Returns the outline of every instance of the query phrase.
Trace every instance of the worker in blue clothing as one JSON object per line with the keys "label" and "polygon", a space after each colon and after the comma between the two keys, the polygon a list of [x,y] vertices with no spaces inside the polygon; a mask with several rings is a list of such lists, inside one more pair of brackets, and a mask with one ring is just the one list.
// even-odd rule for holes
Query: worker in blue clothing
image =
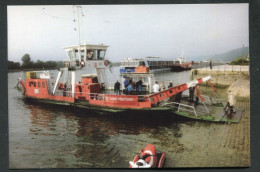
{"label": "worker in blue clothing", "polygon": [[130,84],[128,84],[127,88],[126,91],[127,89],[127,94],[130,95],[132,94],[133,90],[133,86]]}

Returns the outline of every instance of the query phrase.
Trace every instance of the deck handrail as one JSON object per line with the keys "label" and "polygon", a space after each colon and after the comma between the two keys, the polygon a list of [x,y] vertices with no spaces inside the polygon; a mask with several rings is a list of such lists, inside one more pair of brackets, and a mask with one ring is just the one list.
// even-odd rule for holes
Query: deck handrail
{"label": "deck handrail", "polygon": [[[193,107],[195,106],[192,106],[180,103],[176,102],[172,102],[168,103],[165,103],[161,105],[161,107],[170,105],[174,104],[175,106],[177,103],[178,107],[174,107],[174,108],[178,108],[178,112],[180,112],[180,109],[185,111],[192,112],[194,113],[196,117],[198,116],[195,108]],[[189,110],[181,108],[181,106],[187,107],[192,109],[193,110]]]}
{"label": "deck handrail", "polygon": [[[108,94],[100,93],[96,93],[80,92],[74,92],[74,94],[77,93],[85,94],[95,96],[95,95],[102,96],[104,100],[105,95],[116,95],[120,96],[119,95],[114,93],[115,94]],[[71,93],[66,95],[69,95],[66,97],[72,97],[72,91],[58,90],[57,89],[55,93],[62,94],[65,93]],[[149,96],[151,95],[130,95],[131,96],[138,96],[138,98],[146,98],[150,101],[151,101]],[[128,95],[122,94],[120,95],[124,96],[128,96]],[[55,95],[57,94],[53,94]]]}
{"label": "deck handrail", "polygon": [[212,105],[212,103],[209,97],[209,96],[204,95],[200,95],[205,99],[204,103],[209,102],[210,105]]}

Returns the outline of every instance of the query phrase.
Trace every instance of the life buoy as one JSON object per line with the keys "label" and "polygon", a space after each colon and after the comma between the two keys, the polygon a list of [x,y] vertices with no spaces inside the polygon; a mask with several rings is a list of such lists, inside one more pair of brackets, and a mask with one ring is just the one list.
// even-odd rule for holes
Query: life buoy
{"label": "life buoy", "polygon": [[59,91],[60,90],[65,88],[63,83],[59,83],[58,86]]}
{"label": "life buoy", "polygon": [[108,66],[109,65],[109,61],[107,60],[105,60],[104,63],[105,66]]}

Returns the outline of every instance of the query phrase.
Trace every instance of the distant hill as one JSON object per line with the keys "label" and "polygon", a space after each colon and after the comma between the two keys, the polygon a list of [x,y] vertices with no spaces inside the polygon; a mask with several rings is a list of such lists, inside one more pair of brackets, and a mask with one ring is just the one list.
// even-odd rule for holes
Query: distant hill
{"label": "distant hill", "polygon": [[216,61],[230,61],[234,60],[238,57],[240,56],[247,57],[249,53],[249,47],[242,47],[244,48],[240,48],[234,49],[230,51],[224,53],[218,54],[211,56],[210,60],[211,59],[212,59]]}

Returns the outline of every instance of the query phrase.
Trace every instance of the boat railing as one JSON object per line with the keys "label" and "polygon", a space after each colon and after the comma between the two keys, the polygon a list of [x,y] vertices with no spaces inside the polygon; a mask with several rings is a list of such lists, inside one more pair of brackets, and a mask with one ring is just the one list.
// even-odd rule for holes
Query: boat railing
{"label": "boat railing", "polygon": [[205,99],[204,103],[207,104],[212,105],[212,103],[209,97],[210,96],[201,95],[202,98]]}
{"label": "boat railing", "polygon": [[222,99],[217,96],[218,97],[211,97],[203,95],[201,95],[203,99],[204,98],[205,99],[204,103],[207,104],[211,105],[214,104],[219,104],[220,102],[222,105],[225,100],[226,102],[226,99]]}
{"label": "boat railing", "polygon": [[220,103],[224,105],[224,102],[228,102],[226,101],[228,100],[217,97],[212,97],[212,101],[211,99],[213,105],[215,103],[216,104]]}
{"label": "boat railing", "polygon": [[114,84],[116,83],[110,82],[106,82],[106,89],[110,90],[114,90]]}
{"label": "boat railing", "polygon": [[207,115],[205,114],[207,113],[196,110],[196,107],[180,103],[176,102],[170,102],[168,103],[164,103],[160,106],[163,107],[170,107],[176,109],[177,109],[178,112],[182,111],[180,110],[184,111],[189,112],[193,114],[197,117],[199,115]]}
{"label": "boat railing", "polygon": [[[86,95],[90,97],[90,99],[95,100],[105,100],[105,96],[108,95],[119,95],[115,93],[110,92],[112,93],[106,94],[100,93],[96,93],[80,92],[74,92],[74,96],[76,94],[80,94],[81,96],[78,97],[80,97],[83,95]],[[72,91],[60,90],[56,90],[54,95],[61,96],[72,97]],[[151,101],[150,95],[135,95],[138,96],[138,101],[140,102],[147,101],[145,100]],[[124,94],[123,94],[119,94],[121,95],[128,96]]]}
{"label": "boat railing", "polygon": [[54,95],[59,96],[72,97],[72,92],[71,91],[61,90],[56,90],[54,94]]}

